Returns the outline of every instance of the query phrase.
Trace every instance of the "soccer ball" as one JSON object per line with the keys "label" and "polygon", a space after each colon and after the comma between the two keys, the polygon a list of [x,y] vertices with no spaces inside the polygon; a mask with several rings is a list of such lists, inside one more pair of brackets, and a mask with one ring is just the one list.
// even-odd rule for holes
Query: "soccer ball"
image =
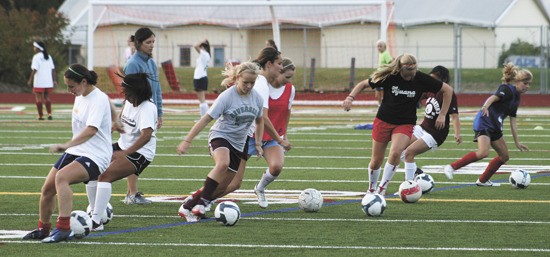
{"label": "soccer ball", "polygon": [[319,211],[323,204],[323,198],[321,193],[317,190],[312,188],[308,188],[301,192],[300,197],[299,195],[298,202],[299,208],[305,211],[306,212],[315,212]]}
{"label": "soccer ball", "polygon": [[433,191],[434,185],[435,184],[434,180],[432,176],[426,173],[422,173],[422,174],[417,175],[414,179],[420,186],[422,190],[422,194],[426,194],[432,191]]}
{"label": "soccer ball", "polygon": [[381,195],[377,193],[373,194],[366,194],[362,200],[361,203],[363,212],[369,216],[378,216],[382,215],[387,206],[385,198]]}
{"label": "soccer ball", "polygon": [[405,181],[400,185],[399,190],[399,195],[402,201],[406,203],[414,203],[418,201],[421,198],[422,194],[422,190],[420,186],[417,182],[408,180],[410,181]]}
{"label": "soccer ball", "polygon": [[531,179],[530,175],[527,171],[520,169],[513,171],[510,176],[509,179],[510,184],[515,188],[524,189],[528,187],[530,183]]}
{"label": "soccer ball", "polygon": [[92,219],[86,212],[78,210],[76,211],[71,212],[70,221],[70,226],[75,238],[80,239],[85,237],[91,232],[92,226]]}
{"label": "soccer ball", "polygon": [[229,201],[223,201],[218,204],[215,209],[214,215],[217,221],[226,226],[233,226],[239,221],[241,214],[240,210],[237,204],[233,202]]}
{"label": "soccer ball", "polygon": [[[101,215],[101,221],[103,225],[105,225],[110,222],[114,215],[112,206],[109,202],[106,209]],[[90,205],[88,205],[86,213],[91,217],[92,215],[92,210]]]}

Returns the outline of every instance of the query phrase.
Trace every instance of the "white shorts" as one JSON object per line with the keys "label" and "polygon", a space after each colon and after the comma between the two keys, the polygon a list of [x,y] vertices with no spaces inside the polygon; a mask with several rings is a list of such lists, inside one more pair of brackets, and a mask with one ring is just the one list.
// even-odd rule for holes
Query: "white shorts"
{"label": "white shorts", "polygon": [[418,139],[422,139],[429,148],[433,150],[437,150],[438,149],[438,145],[436,141],[432,136],[432,135],[427,132],[419,125],[415,125],[413,131],[413,136],[417,138]]}

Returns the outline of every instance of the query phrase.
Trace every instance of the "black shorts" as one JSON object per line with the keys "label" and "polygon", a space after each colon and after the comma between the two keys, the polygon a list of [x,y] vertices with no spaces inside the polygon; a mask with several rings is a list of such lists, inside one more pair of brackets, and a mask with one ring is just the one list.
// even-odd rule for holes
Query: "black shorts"
{"label": "black shorts", "polygon": [[206,91],[208,87],[208,77],[203,77],[199,79],[194,79],[193,83],[194,87],[194,90],[198,92],[199,91]]}
{"label": "black shorts", "polygon": [[[134,166],[135,170],[134,175],[135,173],[138,177],[141,173],[150,163],[143,155],[137,152],[135,152],[129,155],[126,155],[126,157]],[[111,146],[113,146],[113,151],[122,151],[122,150],[118,144],[119,143],[115,143]]]}
{"label": "black shorts", "polygon": [[230,160],[229,169],[232,171],[237,172],[241,161],[242,160],[248,161],[248,157],[246,153],[248,152],[248,142],[245,143],[245,146],[243,152],[240,151],[234,148],[226,139],[222,138],[214,138],[216,139],[212,139],[209,143],[210,153],[212,154],[215,149],[222,147],[229,149],[230,153]]}
{"label": "black shorts", "polygon": [[496,131],[485,129],[484,130],[474,131],[475,133],[473,142],[477,142],[478,137],[484,135],[489,137],[491,141],[492,142],[498,140],[503,137],[502,131]]}
{"label": "black shorts", "polygon": [[384,89],[384,87],[376,87],[375,90],[378,91],[383,91]]}
{"label": "black shorts", "polygon": [[[101,173],[96,163],[89,158],[84,156],[78,156],[66,153],[64,153],[58,160],[54,165],[54,167],[58,170],[60,170],[66,166],[74,161],[79,162],[86,170],[89,176],[89,181],[91,181],[96,180]],[[87,180],[86,182],[83,183],[87,183]]]}

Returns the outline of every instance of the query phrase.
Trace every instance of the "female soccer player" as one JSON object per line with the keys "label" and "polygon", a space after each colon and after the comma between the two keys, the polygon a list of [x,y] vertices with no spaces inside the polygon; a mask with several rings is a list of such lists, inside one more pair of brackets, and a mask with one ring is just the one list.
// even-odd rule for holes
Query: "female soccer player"
{"label": "female soccer player", "polygon": [[110,164],[106,171],[99,176],[95,201],[89,202],[92,210],[93,229],[96,231],[103,230],[103,225],[101,222],[101,214],[106,208],[111,197],[112,189],[111,183],[118,180],[133,174],[139,176],[144,169],[154,160],[156,149],[157,110],[155,105],[150,101],[152,93],[151,88],[148,82],[148,75],[144,73],[128,74],[123,78],[122,87],[125,97],[125,101],[120,118],[124,128],[125,133],[122,133],[117,143],[112,145],[113,151],[113,156]]}
{"label": "female soccer player", "polygon": [[476,186],[500,186],[500,184],[491,182],[490,179],[499,168],[510,159],[508,149],[503,137],[503,123],[505,118],[510,116],[510,126],[515,145],[520,151],[529,151],[528,146],[519,143],[516,117],[520,101],[520,95],[526,92],[531,84],[533,76],[530,71],[516,67],[511,63],[504,65],[502,81],[505,83],[500,85],[495,94],[486,99],[483,105],[477,114],[473,124],[474,136],[474,142],[477,142],[478,148],[477,152],[470,152],[455,162],[444,167],[444,172],[448,179],[452,179],[455,171],[469,164],[485,158],[489,155],[489,148],[491,147],[499,154],[491,160],[489,164],[476,182]]}
{"label": "female soccer player", "polygon": [[54,63],[52,58],[49,54],[43,42],[33,42],[33,48],[36,53],[33,57],[31,67],[32,71],[28,81],[28,85],[33,87],[33,92],[35,93],[36,105],[38,113],[38,120],[44,120],[43,113],[43,102],[45,105],[48,116],[48,120],[52,120],[52,114],[51,101],[49,96],[53,92],[53,88],[57,83]]}
{"label": "female soccer player", "polygon": [[[410,54],[403,54],[395,59],[390,65],[382,67],[373,73],[371,77],[357,84],[343,103],[344,111],[350,111],[355,96],[369,85],[371,88],[384,87],[384,96],[374,121],[372,135],[373,140],[371,160],[368,167],[369,177],[369,185],[368,192],[372,193],[377,192],[384,195],[388,185],[400,162],[401,153],[408,146],[416,120],[416,105],[423,92],[443,92],[443,103],[440,114],[435,123],[436,129],[442,129],[445,125],[445,118],[451,101],[453,89],[447,84],[437,80],[428,75],[417,70],[416,58]],[[387,146],[390,141],[392,142],[380,185],[377,190],[377,182]]]}
{"label": "female soccer player", "polygon": [[[216,197],[212,197],[216,189],[223,193],[238,171],[242,159],[247,159],[247,137],[251,125],[255,122],[256,141],[261,142],[264,127],[262,115],[263,100],[257,92],[252,90],[260,69],[257,64],[250,62],[245,62],[236,66],[231,66],[223,73],[226,77],[221,84],[238,83],[221,93],[208,111],[191,129],[187,135],[177,147],[177,154],[187,153],[193,139],[214,119],[216,120],[209,133],[209,146],[211,155],[215,162],[215,167],[209,172],[200,195],[182,204],[178,212],[180,216],[185,217],[188,222],[196,222],[205,215],[205,206]],[[258,142],[255,147],[258,153],[258,159],[262,156],[263,150]]]}
{"label": "female soccer player", "polygon": [[[95,86],[97,79],[97,74],[78,64],[72,64],[64,75],[64,81],[68,88],[68,91],[76,96],[72,114],[72,124],[73,138],[66,143],[53,145],[49,148],[51,153],[64,152],[49,173],[42,188],[39,210],[40,216],[37,229],[26,235],[23,239],[41,239],[45,243],[53,243],[68,240],[71,233],[70,226],[70,215],[72,210],[73,194],[70,185],[81,182],[86,182],[96,179],[108,166],[112,156],[111,137],[111,110],[108,96]],[[59,211],[56,227],[47,238],[46,236],[51,227],[50,219],[55,208],[55,197],[56,193]]]}
{"label": "female soccer player", "polygon": [[210,52],[210,46],[209,41],[206,39],[194,45],[195,50],[199,53],[199,55],[196,61],[196,64],[194,72],[194,77],[193,83],[196,94],[199,101],[199,109],[201,117],[207,113],[209,107],[207,101],[206,103],[205,94],[208,88],[208,78],[207,73],[208,65],[210,61],[211,57]]}

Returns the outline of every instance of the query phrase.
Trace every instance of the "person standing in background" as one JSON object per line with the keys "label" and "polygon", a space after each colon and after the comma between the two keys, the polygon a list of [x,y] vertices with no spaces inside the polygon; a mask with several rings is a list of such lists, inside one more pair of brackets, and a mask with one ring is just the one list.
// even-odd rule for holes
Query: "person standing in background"
{"label": "person standing in background", "polygon": [[33,91],[35,95],[37,111],[38,111],[38,120],[44,120],[43,113],[43,102],[45,105],[48,116],[48,120],[52,120],[52,114],[51,101],[49,95],[53,92],[53,88],[57,83],[54,63],[52,58],[48,53],[44,43],[39,41],[33,43],[34,50],[36,53],[33,57],[31,67],[32,71],[27,83],[29,86],[33,86]]}
{"label": "person standing in background", "polygon": [[[392,61],[393,59],[387,49],[387,44],[382,40],[378,40],[376,44],[377,49],[379,53],[379,57],[378,66],[379,68],[385,65],[389,65]],[[375,89],[375,98],[378,102],[378,106],[380,106],[382,102],[384,92],[382,87],[379,87]]]}
{"label": "person standing in background", "polygon": [[129,60],[130,58],[136,51],[134,40],[134,35],[130,35],[127,41],[128,46],[125,50],[125,54],[126,60]]}
{"label": "person standing in background", "polygon": [[199,53],[199,57],[197,58],[194,73],[194,78],[193,83],[196,94],[199,101],[199,105],[200,117],[204,116],[207,112],[209,107],[207,101],[206,103],[205,94],[208,88],[208,78],[207,73],[208,65],[210,61],[211,57],[210,52],[210,46],[209,41],[205,39],[205,40],[198,43],[194,46],[195,50]]}
{"label": "person standing in background", "polygon": [[[150,28],[142,27],[135,32],[134,37],[134,41],[136,49],[136,53],[130,57],[123,71],[125,75],[140,73],[144,73],[148,75],[148,81],[152,91],[152,100],[157,108],[157,129],[161,129],[163,122],[162,117],[163,113],[162,106],[162,95],[157,66],[152,56],[156,36]],[[143,197],[142,193],[138,191],[137,181],[138,177],[134,174],[127,177],[128,191],[124,201],[127,204],[150,204],[152,201]]]}

